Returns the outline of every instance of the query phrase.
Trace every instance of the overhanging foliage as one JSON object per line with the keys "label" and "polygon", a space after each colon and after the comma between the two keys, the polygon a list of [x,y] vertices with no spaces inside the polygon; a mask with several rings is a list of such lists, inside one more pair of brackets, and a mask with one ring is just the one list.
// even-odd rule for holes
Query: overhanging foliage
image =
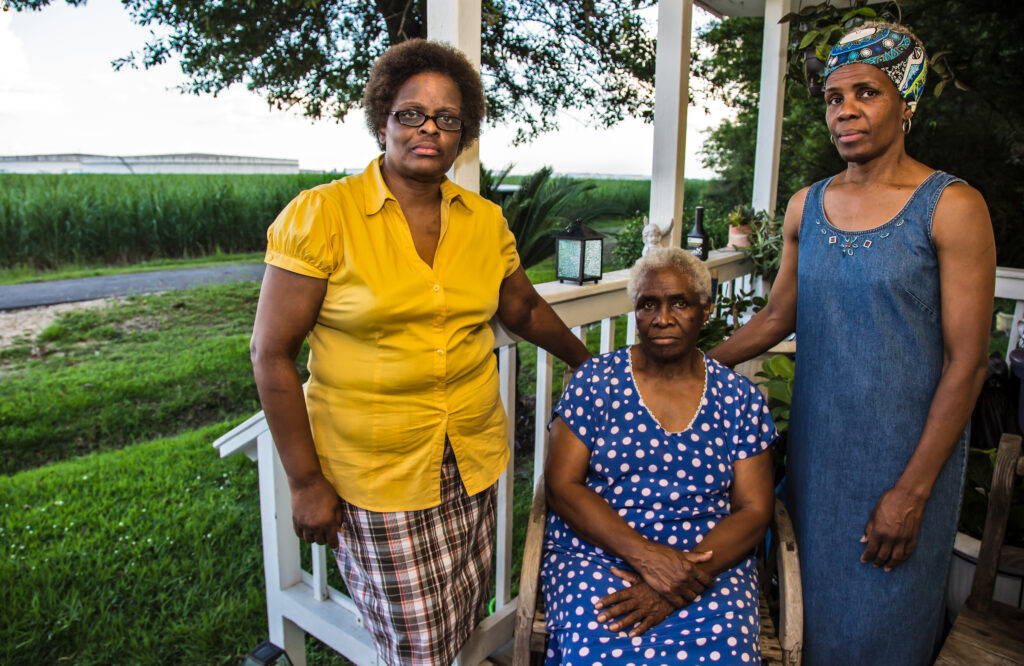
{"label": "overhanging foliage", "polygon": [[[390,45],[427,34],[425,0],[277,0],[270,2],[241,0],[121,0],[136,24],[153,28],[152,37],[141,49],[116,60],[115,67],[155,67],[177,58],[187,79],[180,89],[188,94],[216,94],[233,85],[243,85],[264,97],[274,108],[296,108],[311,119],[332,118],[339,121],[358,106],[372,64]],[[608,126],[630,115],[652,119],[655,43],[638,11],[653,5],[656,0],[560,0],[484,0],[482,7],[482,74],[486,88],[489,118],[518,126],[517,141],[525,141],[556,127],[555,116],[559,109],[573,109],[596,125]],[[40,10],[54,0],[9,0],[14,10]],[[64,0],[72,6],[84,5],[86,0]]]}

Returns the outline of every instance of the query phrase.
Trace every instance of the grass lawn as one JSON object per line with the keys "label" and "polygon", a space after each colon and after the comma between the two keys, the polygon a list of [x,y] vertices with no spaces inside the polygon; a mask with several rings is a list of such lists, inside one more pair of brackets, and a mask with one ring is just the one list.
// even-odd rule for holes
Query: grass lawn
{"label": "grass lawn", "polygon": [[1,662],[11,664],[71,663],[90,664],[236,663],[266,632],[255,468],[244,456],[220,461],[209,442],[236,423],[237,419],[173,438],[134,445],[124,450],[87,456],[0,478],[0,502],[4,507],[0,531],[0,612],[3,641]]}
{"label": "grass lawn", "polygon": [[10,473],[100,449],[119,448],[135,442],[177,434],[231,417],[251,414],[259,409],[247,349],[259,286],[254,283],[236,283],[130,298],[102,309],[68,312],[33,341],[20,340],[0,351],[0,473]]}

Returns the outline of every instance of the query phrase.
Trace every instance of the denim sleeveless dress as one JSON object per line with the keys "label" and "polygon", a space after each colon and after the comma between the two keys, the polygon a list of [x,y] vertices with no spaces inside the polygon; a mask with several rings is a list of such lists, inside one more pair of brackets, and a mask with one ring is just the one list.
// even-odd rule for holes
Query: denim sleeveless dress
{"label": "denim sleeveless dress", "polygon": [[918,187],[895,218],[871,230],[849,233],[832,226],[824,213],[823,193],[831,179],[816,183],[808,191],[801,221],[798,258],[797,351],[787,461],[787,503],[793,517],[799,546],[804,599],[804,665],[931,664],[941,628],[945,584],[956,530],[966,463],[966,435],[962,436],[940,475],[927,504],[914,554],[890,574],[861,562],[863,530],[877,501],[898,479],[918,442],[941,374],[943,360],[938,263],[931,235],[933,213],[943,189],[959,179],[936,171]]}

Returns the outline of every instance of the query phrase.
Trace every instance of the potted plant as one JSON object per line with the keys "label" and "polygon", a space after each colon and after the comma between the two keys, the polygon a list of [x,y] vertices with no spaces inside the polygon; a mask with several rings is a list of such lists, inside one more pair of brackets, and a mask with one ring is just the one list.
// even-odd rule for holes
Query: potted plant
{"label": "potted plant", "polygon": [[750,246],[749,236],[753,233],[753,228],[751,225],[755,218],[755,215],[752,207],[743,205],[738,205],[731,211],[727,217],[729,237],[728,246],[735,248],[744,248]]}

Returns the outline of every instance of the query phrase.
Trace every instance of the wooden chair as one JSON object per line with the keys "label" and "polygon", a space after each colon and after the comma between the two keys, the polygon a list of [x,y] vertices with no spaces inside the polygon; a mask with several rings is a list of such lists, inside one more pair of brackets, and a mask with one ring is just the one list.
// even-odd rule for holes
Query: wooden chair
{"label": "wooden chair", "polygon": [[952,666],[966,664],[973,666],[998,666],[1024,663],[1024,610],[995,601],[993,595],[999,562],[1024,570],[1024,550],[1003,548],[1013,490],[1017,477],[1024,475],[1024,458],[1021,454],[1021,436],[1003,434],[999,445],[983,535],[971,592],[960,612],[935,664],[939,666]]}
{"label": "wooden chair", "polygon": [[[803,609],[798,556],[795,536],[790,518],[781,501],[776,500],[771,528],[773,545],[767,557],[759,552],[761,635],[760,641],[763,663],[773,666],[798,666],[801,662]],[[543,604],[543,595],[539,593],[539,574],[547,512],[543,476],[535,489],[527,530],[521,573],[517,613],[515,622],[513,666],[524,666],[542,663],[547,641]],[[778,631],[774,623],[770,609],[777,596]],[[769,593],[773,580],[777,581],[778,595]]]}

